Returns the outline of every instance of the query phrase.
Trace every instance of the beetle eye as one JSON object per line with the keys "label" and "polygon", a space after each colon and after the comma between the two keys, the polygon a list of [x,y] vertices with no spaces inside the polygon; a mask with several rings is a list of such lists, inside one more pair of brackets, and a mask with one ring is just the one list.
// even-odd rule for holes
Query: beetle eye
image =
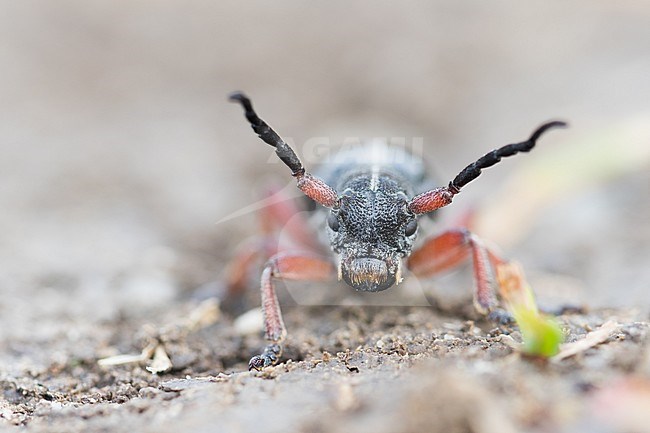
{"label": "beetle eye", "polygon": [[339,222],[337,216],[333,213],[329,213],[329,214],[327,218],[327,223],[330,229],[334,231],[338,231],[339,227]]}
{"label": "beetle eye", "polygon": [[408,236],[412,236],[416,231],[418,226],[417,223],[417,219],[416,221],[415,219],[408,222],[405,227],[405,235]]}

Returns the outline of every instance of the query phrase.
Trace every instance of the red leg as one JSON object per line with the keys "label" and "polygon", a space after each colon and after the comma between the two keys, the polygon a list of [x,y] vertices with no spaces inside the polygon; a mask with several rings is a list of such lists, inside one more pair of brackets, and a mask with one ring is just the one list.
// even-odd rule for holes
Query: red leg
{"label": "red leg", "polygon": [[296,205],[295,200],[287,197],[282,191],[268,193],[270,202],[260,213],[260,223],[262,231],[262,237],[248,240],[240,247],[226,270],[226,281],[227,287],[225,297],[227,301],[235,300],[242,296],[246,288],[247,278],[252,268],[261,261],[269,258],[278,253],[279,249],[277,232],[285,228],[291,241],[300,247],[315,251],[322,251],[322,247],[317,242],[315,237],[310,234],[306,220],[301,217],[293,218],[301,213]]}
{"label": "red leg", "polygon": [[407,265],[414,274],[421,277],[429,277],[457,266],[471,255],[472,259],[475,284],[474,303],[477,310],[485,315],[496,311],[498,304],[496,296],[496,281],[493,268],[499,263],[503,263],[503,259],[487,248],[477,236],[464,229],[452,229],[426,241],[422,247],[412,253],[408,260]]}
{"label": "red leg", "polygon": [[265,336],[269,343],[261,354],[253,357],[249,363],[249,370],[254,369],[258,370],[263,367],[275,364],[281,355],[282,351],[282,343],[286,335],[286,331],[275,289],[273,280],[278,279],[320,281],[336,278],[336,268],[332,263],[322,258],[304,253],[300,254],[281,253],[274,256],[265,266],[261,279],[261,286],[262,306],[264,317]]}
{"label": "red leg", "polygon": [[226,287],[225,300],[230,301],[238,299],[243,295],[246,289],[247,277],[253,266],[264,257],[269,257],[276,253],[277,247],[277,241],[273,238],[269,236],[265,236],[257,239],[250,238],[239,247],[235,256],[229,264],[225,271],[226,277]]}
{"label": "red leg", "polygon": [[264,208],[260,214],[260,222],[264,233],[272,233],[281,230],[286,230],[291,240],[298,245],[314,251],[325,251],[317,240],[304,217],[296,217],[296,215],[301,215],[302,211],[297,205],[296,200],[281,190],[271,190],[267,193],[270,200],[268,206]]}

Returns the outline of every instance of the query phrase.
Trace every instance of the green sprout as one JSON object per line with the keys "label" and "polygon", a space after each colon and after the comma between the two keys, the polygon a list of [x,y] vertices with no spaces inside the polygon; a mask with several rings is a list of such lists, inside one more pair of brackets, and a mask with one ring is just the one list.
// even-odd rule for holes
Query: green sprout
{"label": "green sprout", "polygon": [[501,289],[501,293],[506,303],[508,309],[513,315],[521,331],[523,340],[523,353],[532,356],[547,358],[556,355],[559,351],[559,347],[563,340],[563,334],[556,321],[540,313],[537,307],[532,290],[526,281],[521,266],[513,262],[505,262],[498,265],[496,270]]}

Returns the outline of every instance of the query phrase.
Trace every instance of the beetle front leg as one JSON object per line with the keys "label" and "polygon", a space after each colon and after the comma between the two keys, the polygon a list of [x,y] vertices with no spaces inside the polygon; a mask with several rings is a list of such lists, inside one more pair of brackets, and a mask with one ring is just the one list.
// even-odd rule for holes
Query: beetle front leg
{"label": "beetle front leg", "polygon": [[331,279],[336,276],[336,270],[332,263],[322,258],[311,255],[301,254],[281,253],[272,257],[264,268],[261,279],[261,292],[264,321],[265,337],[269,342],[261,354],[253,357],[249,362],[249,370],[258,369],[275,364],[279,359],[282,353],[282,344],[286,334],[286,329],[283,320],[274,284],[274,279],[280,279],[310,281],[322,281]]}
{"label": "beetle front leg", "polygon": [[438,273],[454,268],[471,256],[472,260],[475,285],[474,298],[474,303],[476,310],[499,322],[510,322],[511,318],[507,312],[499,307],[497,299],[497,285],[493,267],[505,261],[485,246],[477,236],[465,229],[452,229],[427,240],[424,245],[412,253],[407,262],[407,267],[418,277],[430,277]]}

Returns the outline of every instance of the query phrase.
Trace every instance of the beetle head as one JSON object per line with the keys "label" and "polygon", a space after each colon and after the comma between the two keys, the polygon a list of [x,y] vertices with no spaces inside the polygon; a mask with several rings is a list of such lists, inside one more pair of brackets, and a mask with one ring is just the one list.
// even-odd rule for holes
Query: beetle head
{"label": "beetle head", "polygon": [[340,199],[338,208],[332,210],[328,216],[328,227],[332,249],[340,254],[339,271],[339,278],[357,290],[375,292],[385,290],[401,281],[401,259],[410,254],[417,230],[416,216],[407,209],[407,197],[402,191],[389,188],[361,188],[346,190]]}

